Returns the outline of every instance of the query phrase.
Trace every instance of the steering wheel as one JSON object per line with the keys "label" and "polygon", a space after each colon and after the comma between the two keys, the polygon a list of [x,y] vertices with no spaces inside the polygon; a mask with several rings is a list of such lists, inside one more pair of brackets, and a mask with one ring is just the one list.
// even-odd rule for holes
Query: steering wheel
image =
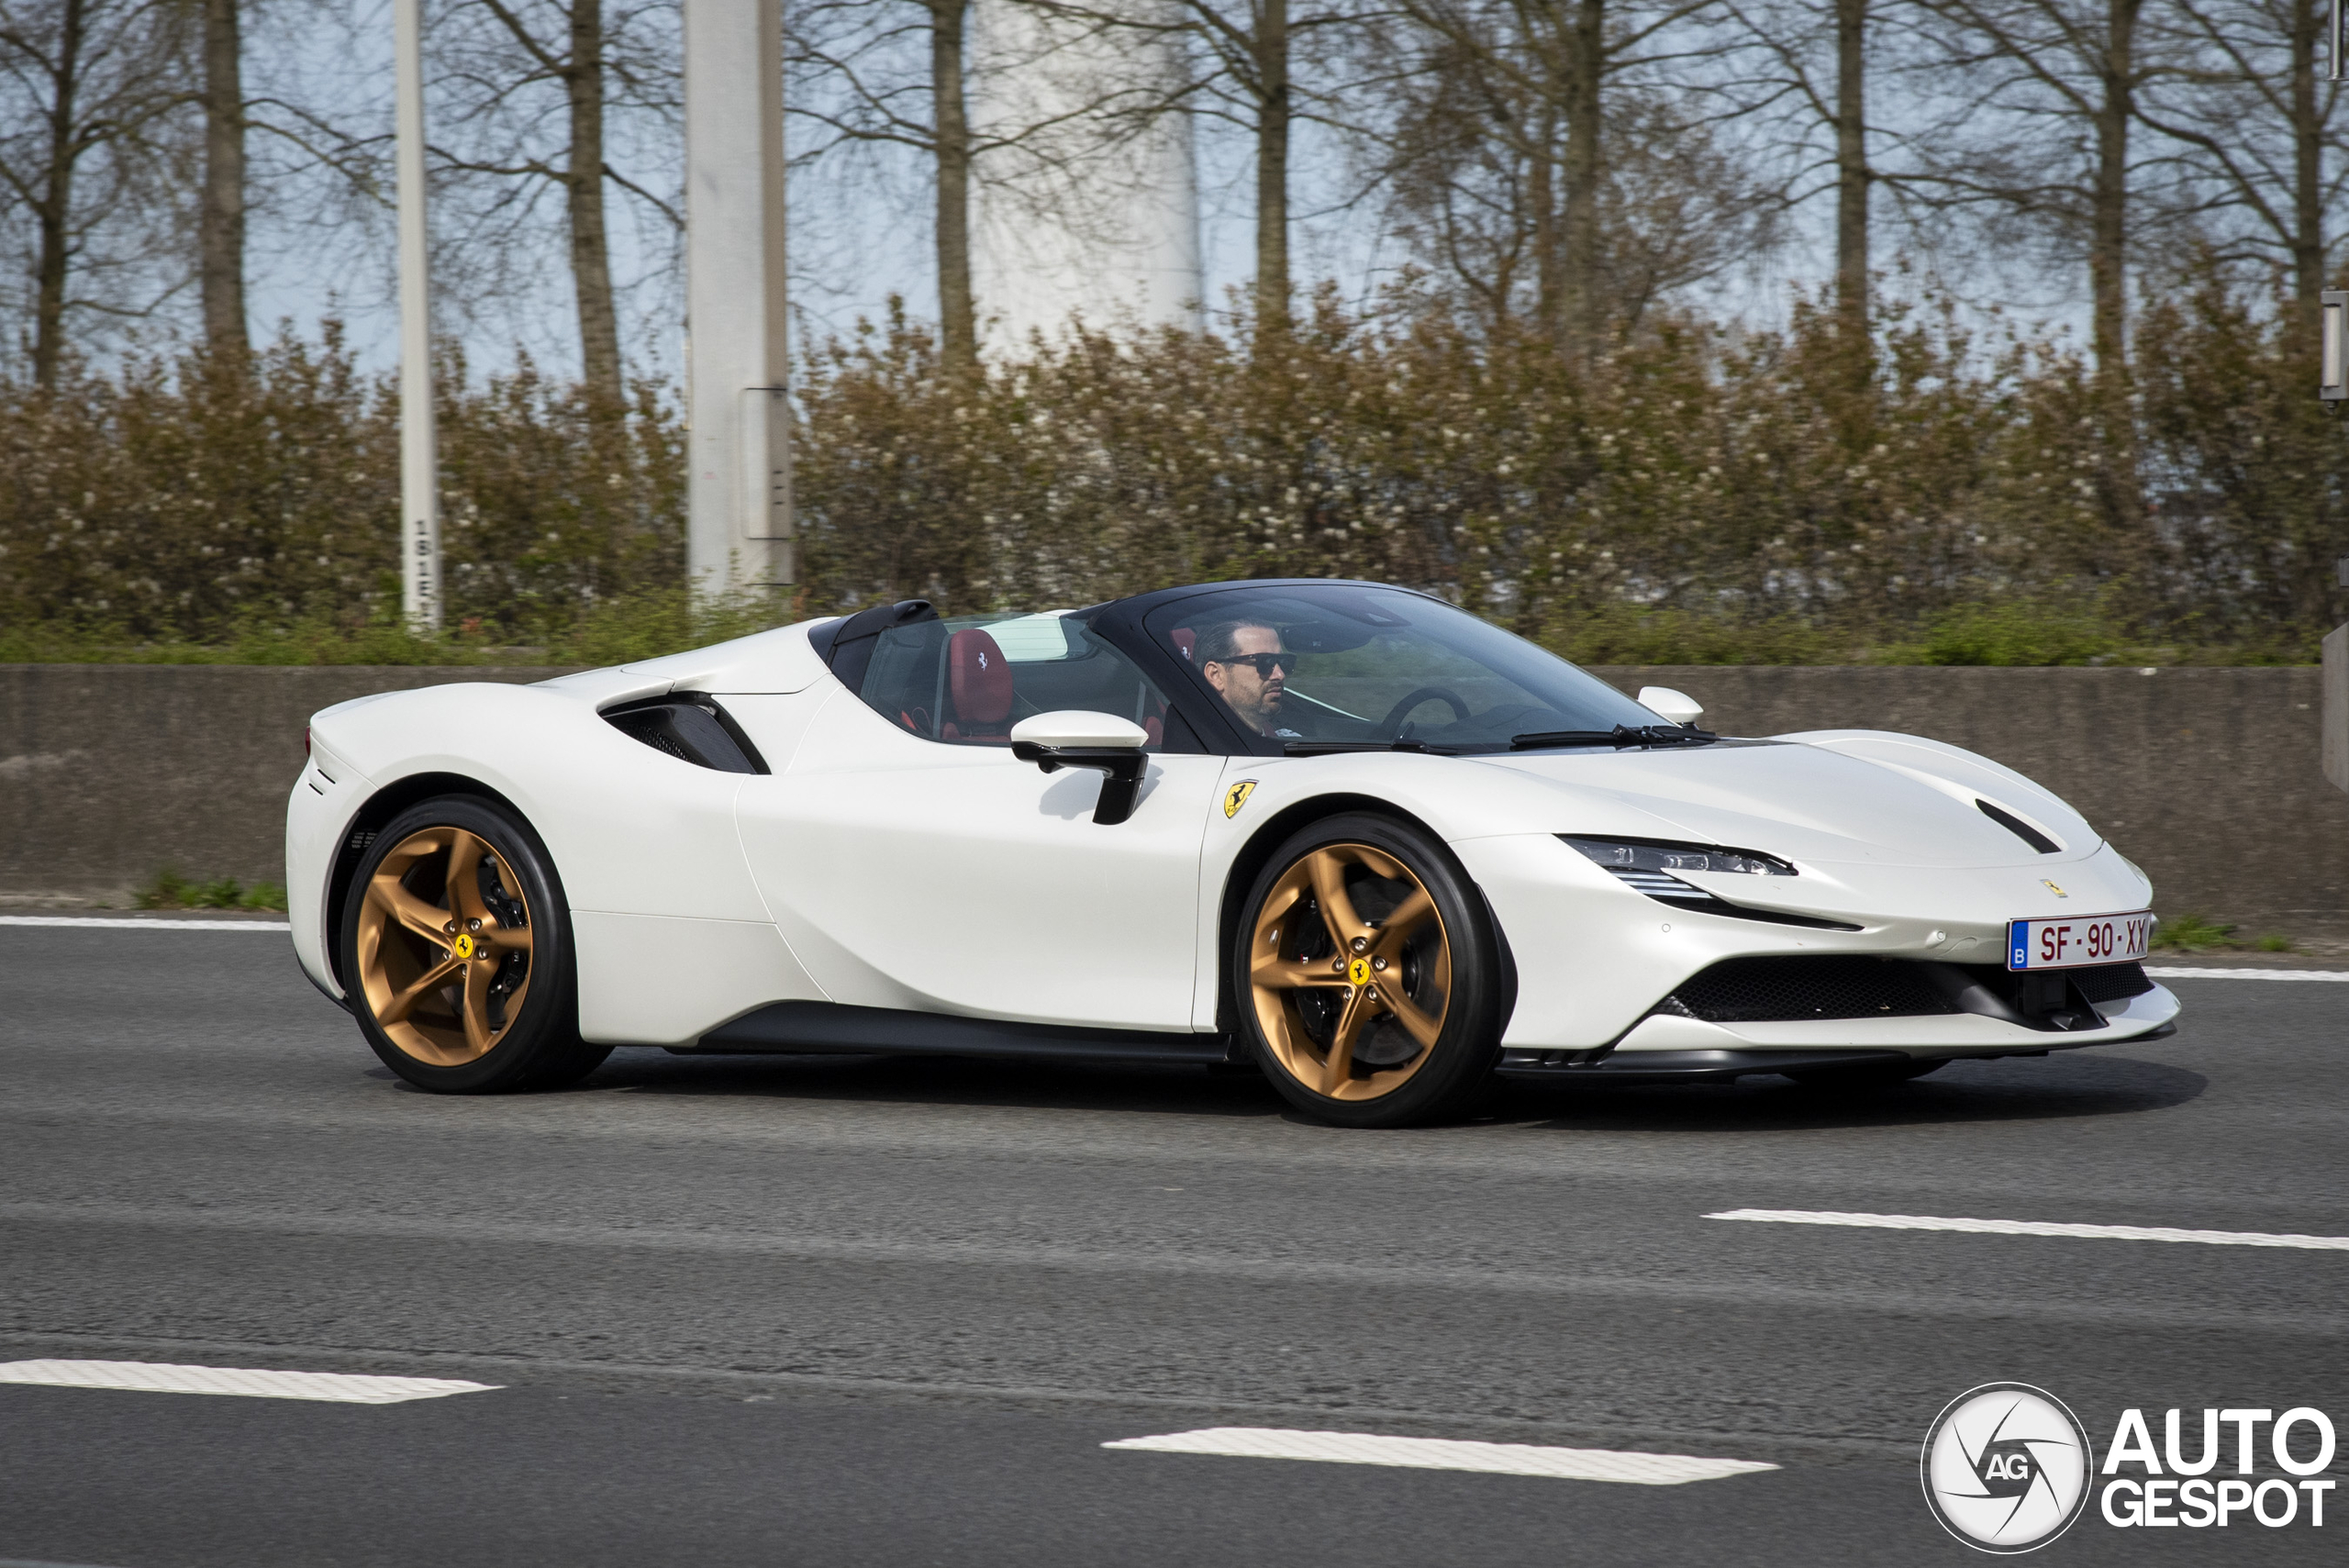
{"label": "steering wheel", "polygon": [[1403,722],[1414,709],[1426,701],[1442,700],[1450,706],[1456,721],[1465,721],[1470,716],[1470,710],[1463,699],[1447,689],[1424,685],[1411,692],[1393,707],[1379,727],[1379,733],[1389,738],[1398,734]]}

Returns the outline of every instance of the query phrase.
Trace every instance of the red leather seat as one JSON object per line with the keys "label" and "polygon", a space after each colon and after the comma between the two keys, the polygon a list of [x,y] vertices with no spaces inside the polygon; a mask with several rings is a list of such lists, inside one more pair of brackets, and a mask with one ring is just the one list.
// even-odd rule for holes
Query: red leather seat
{"label": "red leather seat", "polygon": [[1193,628],[1185,627],[1172,629],[1170,639],[1186,662],[1193,662],[1195,658],[1196,632]]}
{"label": "red leather seat", "polygon": [[941,738],[948,740],[1007,740],[1015,693],[1014,675],[996,639],[985,629],[973,628],[953,633],[948,644],[948,719],[941,730]]}

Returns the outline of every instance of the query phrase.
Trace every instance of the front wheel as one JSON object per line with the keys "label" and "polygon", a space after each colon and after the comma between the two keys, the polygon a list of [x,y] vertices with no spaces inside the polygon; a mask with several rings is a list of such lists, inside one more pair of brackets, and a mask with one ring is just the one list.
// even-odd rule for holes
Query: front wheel
{"label": "front wheel", "polygon": [[404,1080],[441,1094],[562,1086],[591,1072],[610,1051],[581,1040],[568,919],[550,856],[526,823],[500,806],[476,796],[448,796],[426,801],[400,814],[378,832],[363,856],[347,897],[341,928],[342,977],[363,1034],[380,1059]]}
{"label": "front wheel", "polygon": [[1443,845],[1408,823],[1370,814],[1346,814],[1314,823],[1288,839],[1258,876],[1242,908],[1231,968],[1236,1009],[1269,1078],[1286,1097],[1314,1118],[1339,1125],[1369,1128],[1408,1125],[1455,1112],[1487,1082],[1497,1055],[1500,988],[1497,942],[1474,887]]}

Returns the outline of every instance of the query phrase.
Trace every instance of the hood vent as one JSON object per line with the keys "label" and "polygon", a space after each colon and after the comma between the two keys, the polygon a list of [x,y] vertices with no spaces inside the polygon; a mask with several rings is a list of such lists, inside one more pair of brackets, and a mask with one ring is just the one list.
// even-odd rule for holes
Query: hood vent
{"label": "hood vent", "polygon": [[2061,846],[2027,822],[1987,800],[1977,798],[1976,805],[1982,813],[2020,838],[2035,851],[2042,854],[2061,853]]}

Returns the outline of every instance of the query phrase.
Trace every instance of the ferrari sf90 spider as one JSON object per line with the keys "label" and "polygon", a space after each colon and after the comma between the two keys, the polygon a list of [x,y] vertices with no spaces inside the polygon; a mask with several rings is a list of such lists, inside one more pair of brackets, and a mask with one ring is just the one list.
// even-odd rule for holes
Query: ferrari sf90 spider
{"label": "ferrari sf90 spider", "polygon": [[1696,727],[1697,703],[1657,687],[1633,697],[1433,596],[1364,582],[1273,580],[1169,588],[1080,610],[944,617],[918,600],[787,627],[699,651],[523,685],[465,684],[367,697],[319,712],[288,815],[289,885],[299,959],[395,1072],[428,1090],[480,1092],[574,1082],[621,1043],[694,1052],[921,1052],[1255,1066],[1298,1107],[1334,1123],[1392,1126],[1453,1112],[1496,1073],[1567,1081],[1785,1075],[1817,1084],[1889,1084],[1960,1058],[2022,1055],[2168,1033],[2179,1004],[2142,968],[2153,927],[2147,878],[2063,800],[1997,762],[1926,738],[1862,729],[1731,740]]}

